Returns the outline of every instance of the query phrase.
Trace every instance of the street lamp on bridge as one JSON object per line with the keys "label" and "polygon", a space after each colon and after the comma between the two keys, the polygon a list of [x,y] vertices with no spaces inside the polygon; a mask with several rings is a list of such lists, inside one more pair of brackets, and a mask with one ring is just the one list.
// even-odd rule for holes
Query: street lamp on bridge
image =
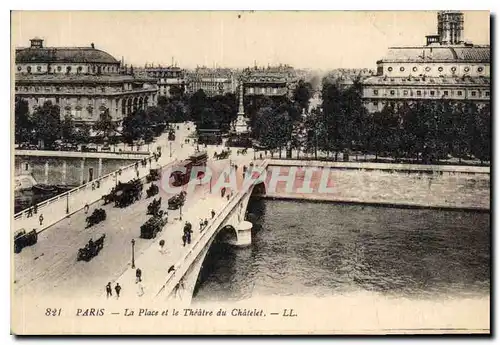
{"label": "street lamp on bridge", "polygon": [[67,193],[66,196],[66,214],[69,214],[69,193]]}
{"label": "street lamp on bridge", "polygon": [[170,157],[172,157],[172,142],[169,143],[170,153]]}
{"label": "street lamp on bridge", "polygon": [[135,266],[135,260],[134,255],[135,247],[134,249],[135,245],[135,239],[133,239],[131,240],[132,248],[132,266],[131,266],[134,270]]}

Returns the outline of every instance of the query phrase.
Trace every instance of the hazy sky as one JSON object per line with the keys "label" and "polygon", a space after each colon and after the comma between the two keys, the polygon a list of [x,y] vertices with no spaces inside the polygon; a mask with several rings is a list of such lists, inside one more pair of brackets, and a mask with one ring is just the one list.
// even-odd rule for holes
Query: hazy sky
{"label": "hazy sky", "polygon": [[[29,45],[29,39],[35,36],[43,38],[46,46],[89,46],[93,42],[95,47],[106,51],[118,59],[124,57],[125,63],[143,66],[146,62],[166,65],[171,64],[172,56],[180,67],[191,68],[199,65],[237,67],[253,66],[255,61],[260,65],[286,63],[298,68],[374,68],[376,61],[383,56],[389,46],[408,45],[424,45],[425,35],[437,33],[437,12],[386,11],[368,12],[315,11],[303,12],[195,12],[69,11],[50,12],[18,11],[12,13],[12,44],[16,47]],[[490,44],[489,12],[470,11],[464,13],[465,24],[464,35],[466,39],[477,44]]]}

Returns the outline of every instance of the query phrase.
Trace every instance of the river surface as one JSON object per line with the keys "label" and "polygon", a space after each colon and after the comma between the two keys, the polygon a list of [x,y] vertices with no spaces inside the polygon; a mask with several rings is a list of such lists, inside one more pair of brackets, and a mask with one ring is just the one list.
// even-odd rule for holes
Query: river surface
{"label": "river surface", "polygon": [[228,233],[224,232],[218,235],[206,258],[194,296],[194,301],[232,301],[274,296],[310,296],[327,297],[368,292],[390,297],[416,299],[490,297],[490,214],[484,213],[390,208],[290,201],[260,200],[251,200],[249,204],[249,219],[255,224],[252,234],[252,246],[245,248],[236,248],[224,243]]}

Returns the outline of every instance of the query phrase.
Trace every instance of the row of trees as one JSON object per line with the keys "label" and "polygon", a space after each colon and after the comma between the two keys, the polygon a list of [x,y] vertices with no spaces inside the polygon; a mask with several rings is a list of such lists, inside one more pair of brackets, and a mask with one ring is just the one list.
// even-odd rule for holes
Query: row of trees
{"label": "row of trees", "polygon": [[447,100],[427,100],[397,103],[387,103],[381,111],[369,114],[363,104],[361,96],[361,85],[358,81],[346,88],[335,82],[324,81],[322,92],[323,103],[321,109],[315,109],[306,122],[307,140],[306,146],[309,150],[318,149],[335,154],[336,160],[339,151],[352,150],[399,159],[408,158],[426,163],[453,156],[460,159],[474,157],[483,161],[490,161],[491,149],[491,110],[489,106],[478,107],[477,103],[469,101],[458,102]]}

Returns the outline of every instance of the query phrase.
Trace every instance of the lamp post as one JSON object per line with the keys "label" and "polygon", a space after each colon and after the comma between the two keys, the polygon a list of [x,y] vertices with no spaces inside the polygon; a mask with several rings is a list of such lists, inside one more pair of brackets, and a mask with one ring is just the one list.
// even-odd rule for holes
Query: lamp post
{"label": "lamp post", "polygon": [[212,174],[210,177],[209,192],[211,195],[212,193]]}
{"label": "lamp post", "polygon": [[67,193],[66,196],[66,214],[69,214],[69,193]]}
{"label": "lamp post", "polygon": [[172,142],[169,143],[170,153],[170,157],[172,157]]}
{"label": "lamp post", "polygon": [[134,251],[135,243],[135,239],[133,239],[131,240],[132,248],[132,266],[130,267],[135,268],[135,264]]}
{"label": "lamp post", "polygon": [[179,207],[180,213],[180,219],[182,222],[182,207],[183,203],[181,202],[179,206],[181,207]]}

